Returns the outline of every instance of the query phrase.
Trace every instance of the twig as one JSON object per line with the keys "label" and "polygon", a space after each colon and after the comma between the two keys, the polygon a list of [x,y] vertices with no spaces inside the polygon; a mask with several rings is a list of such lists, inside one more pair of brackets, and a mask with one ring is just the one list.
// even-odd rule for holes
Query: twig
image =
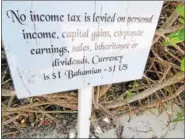
{"label": "twig", "polygon": [[168,54],[179,62],[181,61],[179,58],[168,50],[168,46],[166,50],[165,48],[164,51],[168,53]]}
{"label": "twig", "polygon": [[19,131],[25,135],[25,137],[28,137],[28,134],[23,131],[19,126],[19,124],[15,121],[13,121],[13,122],[15,126]]}
{"label": "twig", "polygon": [[10,107],[12,105],[13,99],[14,101],[15,96],[11,96],[9,99],[8,103],[8,107]]}
{"label": "twig", "polygon": [[15,91],[13,91],[2,89],[2,94],[0,95],[8,97],[9,96],[15,96]]}
{"label": "twig", "polygon": [[97,86],[96,97],[96,104],[98,104],[99,97],[100,91],[100,86]]}
{"label": "twig", "polygon": [[127,103],[127,105],[129,109],[129,118],[128,122],[130,122],[131,118],[131,108],[129,103]]}
{"label": "twig", "polygon": [[175,68],[180,70],[180,67],[172,63],[168,62],[164,60],[156,53],[155,52],[152,48],[153,55],[154,54],[157,58],[159,60],[164,64],[170,65]]}
{"label": "twig", "polygon": [[8,79],[1,84],[1,85],[5,84],[11,80],[12,79]]}
{"label": "twig", "polygon": [[99,109],[99,106],[96,101],[95,98],[96,95],[94,93],[92,100],[93,106],[94,104],[95,109]]}
{"label": "twig", "polygon": [[105,85],[101,86],[100,91],[99,98],[101,98],[108,90],[112,85],[113,84],[108,84],[110,85]]}
{"label": "twig", "polygon": [[175,26],[169,27],[164,29],[160,29],[156,31],[157,36],[159,34],[165,34],[173,32],[180,30],[184,28],[184,25],[177,25]]}
{"label": "twig", "polygon": [[52,94],[46,95],[41,96],[49,101],[56,101],[54,100],[62,98],[68,101],[74,101],[72,100],[77,101],[77,95],[69,95],[73,93],[74,92],[63,92],[61,93]]}
{"label": "twig", "polygon": [[4,72],[2,78],[2,80],[3,82],[8,69],[8,66],[7,66]]}
{"label": "twig", "polygon": [[[161,30],[166,29],[172,25],[178,17],[178,15],[176,11],[175,10],[165,22],[160,29]],[[158,41],[160,38],[160,36],[157,36],[154,40],[152,44],[153,46],[157,41],[158,43]]]}
{"label": "twig", "polygon": [[[165,6],[162,9],[165,9],[171,3],[169,1],[164,1],[164,4]],[[166,4],[166,5],[165,4]]]}
{"label": "twig", "polygon": [[101,105],[102,104],[97,104],[94,98],[94,96],[92,101],[93,101],[94,108],[97,109],[101,110],[102,111],[106,114],[113,119],[114,119],[118,118],[113,114],[108,111],[110,110],[108,110]]}
{"label": "twig", "polygon": [[153,83],[155,83],[155,81],[154,81],[148,77],[144,74],[143,73],[143,77],[149,80]]}
{"label": "twig", "polygon": [[16,120],[17,118],[18,120],[21,115],[19,114],[16,116],[12,117],[5,121],[2,121],[2,125],[6,125]]}
{"label": "twig", "polygon": [[159,82],[162,82],[166,77],[166,76],[170,70],[171,68],[171,66],[169,66],[163,76],[160,80]]}
{"label": "twig", "polygon": [[[156,75],[157,73],[158,79],[160,79],[160,76],[158,71],[159,71],[156,67],[155,63],[153,66],[153,67],[155,71]],[[158,67],[161,69],[161,66]]]}
{"label": "twig", "polygon": [[183,54],[185,54],[185,53],[178,45],[174,43],[167,37],[163,34],[157,34],[162,37],[166,40],[173,46],[174,46],[175,50],[176,49]]}
{"label": "twig", "polygon": [[[143,111],[144,110],[149,109],[155,107],[157,107],[161,104],[173,99],[180,95],[183,91],[184,91],[185,87],[183,84],[177,91],[176,93],[171,96],[169,96],[163,99],[157,101],[151,104],[140,106],[139,109]],[[138,106],[136,106],[136,107],[131,109],[131,112],[132,114],[137,112],[138,110]],[[129,111],[127,112],[123,113],[126,114],[130,113],[130,111]],[[123,116],[119,116],[119,118],[121,117]]]}
{"label": "twig", "polygon": [[117,116],[113,114],[110,112],[108,111],[110,110],[108,110],[103,106],[100,104],[99,103],[99,108],[110,117],[115,120],[117,119]]}
{"label": "twig", "polygon": [[[156,73],[156,71],[152,70],[145,70],[145,73],[150,72]],[[164,73],[159,71],[159,70],[157,71],[159,74],[163,74]]]}
{"label": "twig", "polygon": [[152,61],[148,69],[148,70],[152,70],[150,69],[152,68],[155,61],[156,57],[152,58],[148,57],[150,58],[148,59]]}
{"label": "twig", "polygon": [[69,111],[71,110],[67,111],[41,111],[27,110],[22,110],[26,112],[40,113],[46,113],[44,114],[51,113],[53,114],[58,113],[77,113],[77,111]]}
{"label": "twig", "polygon": [[70,103],[64,100],[58,100],[60,101],[46,102],[40,102],[32,104],[30,104],[22,106],[12,108],[8,108],[6,109],[7,113],[9,111],[10,112],[15,111],[15,112],[19,111],[23,111],[21,110],[31,108],[44,105],[53,104],[66,107],[76,109],[77,107],[75,104],[77,103]]}
{"label": "twig", "polygon": [[14,132],[2,133],[2,136],[5,136],[14,134],[18,134],[20,132],[18,131],[12,131]]}
{"label": "twig", "polygon": [[168,128],[164,135],[161,136],[161,138],[165,138],[168,133],[170,130],[170,125],[168,125]]}
{"label": "twig", "polygon": [[177,19],[179,15],[178,14],[175,9],[174,11],[170,16],[165,22],[162,26],[162,27],[160,28],[165,29],[171,26]]}
{"label": "twig", "polygon": [[179,100],[181,106],[184,107],[185,105],[183,104],[185,104],[183,100],[182,101],[181,96],[178,96],[178,100]]}
{"label": "twig", "polygon": [[[165,29],[171,26],[175,21],[178,17],[179,16],[175,10],[165,22],[162,26],[161,29]],[[154,40],[152,44],[153,45],[158,42],[158,41],[160,38],[160,36],[157,36]]]}
{"label": "twig", "polygon": [[148,88],[150,86],[148,85],[145,85],[135,88],[128,90],[132,92],[133,92],[138,90]]}
{"label": "twig", "polygon": [[119,107],[135,101],[143,99],[151,95],[155,92],[165,87],[178,82],[184,79],[184,73],[182,72],[180,72],[178,73],[172,77],[168,79],[161,83],[155,84],[154,83],[153,87],[149,88],[144,91],[140,93],[139,93],[131,98],[127,99],[127,101],[119,100],[114,100],[107,102],[102,102],[102,103],[107,109]]}
{"label": "twig", "polygon": [[122,135],[124,130],[124,126],[122,125],[120,125],[116,130],[115,132],[117,136],[118,139],[123,139]]}
{"label": "twig", "polygon": [[[40,108],[36,107],[36,110],[44,115],[50,119],[54,121],[57,121],[57,119],[50,115],[51,114],[46,113],[42,110]],[[24,111],[24,110],[23,109],[23,111]]]}

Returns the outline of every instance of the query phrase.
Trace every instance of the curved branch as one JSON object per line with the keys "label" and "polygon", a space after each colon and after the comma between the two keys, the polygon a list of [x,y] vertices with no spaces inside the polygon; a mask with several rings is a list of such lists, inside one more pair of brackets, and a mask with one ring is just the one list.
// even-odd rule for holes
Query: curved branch
{"label": "curved branch", "polygon": [[165,87],[178,82],[184,79],[184,73],[182,72],[180,72],[178,73],[172,77],[168,79],[161,83],[156,84],[152,87],[147,89],[144,91],[140,93],[139,93],[131,98],[130,98],[126,100],[114,100],[107,102],[102,102],[102,106],[103,104],[107,109],[119,107],[135,101],[143,99],[151,95],[157,91]]}

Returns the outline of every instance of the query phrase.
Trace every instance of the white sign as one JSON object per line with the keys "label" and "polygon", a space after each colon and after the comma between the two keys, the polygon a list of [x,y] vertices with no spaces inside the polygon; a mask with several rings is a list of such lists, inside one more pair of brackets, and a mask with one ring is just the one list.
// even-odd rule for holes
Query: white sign
{"label": "white sign", "polygon": [[11,73],[18,98],[21,98],[51,93],[76,89],[87,87],[133,80],[142,78],[145,67],[161,10],[163,2],[161,1],[104,1],[18,1],[2,1],[2,37]]}

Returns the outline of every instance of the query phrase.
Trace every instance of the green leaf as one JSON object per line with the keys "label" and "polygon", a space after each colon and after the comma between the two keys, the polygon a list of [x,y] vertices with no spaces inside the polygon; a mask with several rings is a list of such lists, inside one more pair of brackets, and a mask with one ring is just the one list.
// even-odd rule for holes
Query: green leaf
{"label": "green leaf", "polygon": [[133,88],[135,88],[139,87],[139,83],[137,83],[136,80],[133,84]]}
{"label": "green leaf", "polygon": [[179,112],[176,114],[176,118],[172,120],[172,122],[176,122],[174,123],[181,121],[185,120],[184,119],[184,117],[183,112]]}
{"label": "green leaf", "polygon": [[181,42],[185,40],[185,29],[180,29],[182,30],[179,30],[170,34],[169,36],[168,34],[168,37],[170,41],[169,43],[166,39],[163,43],[163,45],[166,46],[170,46],[172,42],[174,44]]}
{"label": "green leaf", "polygon": [[139,82],[138,84],[135,80],[134,82],[131,83],[133,84],[129,84],[129,88],[135,89],[135,88],[139,87]]}
{"label": "green leaf", "polygon": [[172,122],[176,122],[175,123],[180,121],[184,121],[184,118],[180,119],[181,118],[174,118],[176,119],[172,120]]}
{"label": "green leaf", "polygon": [[130,91],[126,91],[125,94],[126,92],[127,97],[130,97],[135,95],[136,94]]}
{"label": "green leaf", "polygon": [[185,72],[185,56],[181,61],[181,70]]}
{"label": "green leaf", "polygon": [[185,19],[181,18],[179,18],[179,21],[183,24],[185,24]]}
{"label": "green leaf", "polygon": [[169,42],[165,40],[163,43],[164,46],[169,46],[171,44]]}
{"label": "green leaf", "polygon": [[185,10],[184,12],[185,7],[182,5],[178,5],[176,8],[176,12],[183,17],[185,17]]}

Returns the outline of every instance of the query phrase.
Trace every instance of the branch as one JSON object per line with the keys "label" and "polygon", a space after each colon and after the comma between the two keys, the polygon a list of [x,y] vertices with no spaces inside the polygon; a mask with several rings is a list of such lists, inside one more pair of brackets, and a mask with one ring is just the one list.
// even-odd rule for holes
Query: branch
{"label": "branch", "polygon": [[16,95],[15,91],[5,90],[7,89],[2,89],[2,94],[0,95],[4,96],[8,96],[6,97],[11,96],[15,96]]}
{"label": "branch", "polygon": [[[172,25],[178,17],[179,16],[175,10],[165,22],[160,29],[166,29]],[[157,41],[158,43],[158,41],[160,38],[160,36],[157,36],[153,41],[152,45],[154,45]]]}
{"label": "branch", "polygon": [[[146,105],[143,105],[138,108],[138,106],[136,106],[132,107],[131,111],[126,111],[125,110],[124,115],[130,113],[128,114],[133,114],[139,111],[143,111],[147,109],[150,109],[155,107],[159,107],[160,105],[161,104],[173,99],[180,95],[183,91],[184,91],[185,87],[183,84],[177,91],[176,93],[171,96],[168,96],[163,99],[159,100],[158,100],[154,103]],[[121,117],[122,117],[122,115],[118,116]],[[114,112],[116,112],[115,110]]]}
{"label": "branch", "polygon": [[109,85],[105,85],[101,86],[99,94],[99,98],[101,98],[109,89],[112,85],[113,84],[107,84]]}
{"label": "branch", "polygon": [[135,101],[143,99],[151,95],[157,91],[165,87],[178,82],[184,79],[184,73],[182,72],[180,72],[178,73],[172,77],[168,79],[161,83],[156,84],[151,88],[149,88],[144,91],[140,93],[139,93],[131,98],[128,99],[124,101],[125,100],[115,100],[107,102],[102,102],[102,103],[107,109],[119,107]]}
{"label": "branch", "polygon": [[177,26],[173,26],[165,29],[160,29],[156,31],[157,36],[159,34],[165,34],[174,32],[180,30],[184,28],[184,25],[175,25]]}

